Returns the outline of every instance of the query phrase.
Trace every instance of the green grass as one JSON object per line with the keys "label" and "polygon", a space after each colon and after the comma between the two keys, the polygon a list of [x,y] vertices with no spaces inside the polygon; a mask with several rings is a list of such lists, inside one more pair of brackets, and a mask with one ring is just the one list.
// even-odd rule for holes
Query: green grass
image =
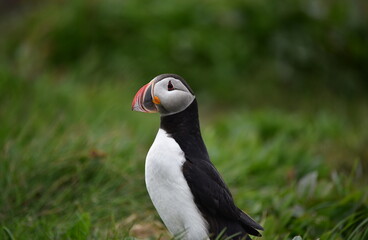
{"label": "green grass", "polygon": [[[46,239],[120,239],[129,236],[129,230],[132,225],[159,221],[147,195],[144,184],[144,158],[158,128],[158,115],[131,112],[130,105],[134,91],[125,84],[113,83],[85,85],[68,79],[62,79],[56,82],[51,77],[32,82],[2,77],[1,146],[1,205],[0,218],[3,228],[2,239]],[[346,116],[324,111],[317,113],[295,112],[273,109],[250,110],[240,107],[214,115],[210,113],[211,104],[200,104],[203,116],[202,125],[204,138],[213,161],[230,187],[239,206],[260,221],[265,228],[264,239],[286,239],[299,234],[305,239],[363,239],[368,233],[367,180],[360,153],[367,150],[361,144],[368,135],[363,123],[351,124]],[[347,157],[336,162],[334,156]],[[162,233],[160,228],[152,234]],[[133,221],[125,220],[132,215]]]}
{"label": "green grass", "polygon": [[[305,240],[362,240],[368,238],[368,130],[366,126],[368,111],[365,76],[367,59],[365,14],[351,14],[353,6],[341,1],[332,2],[326,15],[317,17],[304,1],[288,1],[284,8],[266,1],[218,2],[214,5],[185,0],[178,3],[153,1],[149,3],[150,12],[142,11],[141,5],[131,1],[97,1],[43,4],[4,16],[0,25],[3,35],[0,42],[0,239],[143,239],[170,239],[149,198],[144,185],[144,159],[159,127],[159,115],[131,112],[131,101],[136,91],[158,73],[175,72],[186,78],[197,94],[200,110],[202,133],[212,160],[229,186],[238,205],[264,226],[263,239],[291,239],[299,235]],[[339,27],[339,41],[332,40],[335,33],[335,26]]]}

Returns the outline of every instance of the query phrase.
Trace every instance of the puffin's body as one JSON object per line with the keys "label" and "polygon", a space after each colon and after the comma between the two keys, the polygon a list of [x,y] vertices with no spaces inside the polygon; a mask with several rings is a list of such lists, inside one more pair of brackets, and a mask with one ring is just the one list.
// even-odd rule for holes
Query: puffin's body
{"label": "puffin's body", "polygon": [[175,140],[164,130],[160,129],[153,144],[150,149],[147,156],[146,161],[145,177],[147,189],[154,205],[165,224],[172,234],[185,235],[185,230],[189,230],[186,234],[186,239],[204,239],[208,236],[207,223],[199,211],[194,201],[193,195],[184,176],[182,171],[184,162],[186,162],[185,155]]}
{"label": "puffin's body", "polygon": [[174,74],[163,74],[158,76],[139,90],[134,99],[132,105],[133,110],[145,112],[160,112],[161,116],[160,128],[146,158],[145,179],[148,192],[154,205],[165,225],[173,235],[182,237],[179,239],[193,240],[214,239],[222,233],[224,237],[232,236],[231,239],[250,239],[248,234],[260,236],[259,230],[264,230],[261,226],[235,206],[232,196],[219,174],[211,162],[201,135],[199,123],[197,102],[193,92],[183,78]]}

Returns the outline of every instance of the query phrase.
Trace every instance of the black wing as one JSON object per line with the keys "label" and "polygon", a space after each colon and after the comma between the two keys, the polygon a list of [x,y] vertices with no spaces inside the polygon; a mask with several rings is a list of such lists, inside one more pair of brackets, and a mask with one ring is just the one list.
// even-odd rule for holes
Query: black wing
{"label": "black wing", "polygon": [[194,199],[200,210],[210,225],[210,232],[216,235],[226,228],[226,235],[230,236],[231,235],[240,232],[242,237],[245,234],[249,234],[257,236],[262,236],[257,230],[263,230],[263,228],[246,214],[236,207],[231,194],[215,168],[210,161],[199,159],[187,159],[187,160],[183,166],[183,174],[188,183],[194,197]]}

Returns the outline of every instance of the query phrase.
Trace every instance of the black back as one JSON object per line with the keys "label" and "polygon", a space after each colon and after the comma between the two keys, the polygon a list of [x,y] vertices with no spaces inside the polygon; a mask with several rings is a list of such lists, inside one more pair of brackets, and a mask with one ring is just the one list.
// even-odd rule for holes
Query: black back
{"label": "black back", "polygon": [[211,239],[215,239],[225,228],[225,236],[238,235],[232,239],[249,239],[248,234],[260,236],[260,233],[255,229],[264,230],[261,226],[235,206],[232,196],[216,169],[211,162],[205,145],[201,135],[198,117],[198,108],[196,99],[183,111],[172,115],[161,116],[161,128],[165,130],[179,145],[185,154],[186,161],[183,165],[182,171],[194,197],[194,201],[209,225],[209,231],[211,235]]}

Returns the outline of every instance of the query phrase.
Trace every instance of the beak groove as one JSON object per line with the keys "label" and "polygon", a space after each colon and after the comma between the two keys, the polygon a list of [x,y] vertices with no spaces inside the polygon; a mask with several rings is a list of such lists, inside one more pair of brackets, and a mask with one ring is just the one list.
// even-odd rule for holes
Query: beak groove
{"label": "beak groove", "polygon": [[158,111],[157,108],[153,102],[152,93],[153,85],[154,85],[153,81],[152,81],[140,88],[133,99],[132,104],[132,110],[135,111],[143,112],[154,113]]}

